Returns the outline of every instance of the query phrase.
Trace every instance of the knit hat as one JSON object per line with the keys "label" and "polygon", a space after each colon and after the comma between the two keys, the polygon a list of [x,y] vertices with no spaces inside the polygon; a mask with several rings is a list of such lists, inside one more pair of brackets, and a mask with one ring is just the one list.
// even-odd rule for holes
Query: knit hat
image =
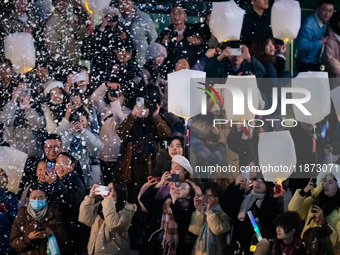
{"label": "knit hat", "polygon": [[191,176],[193,176],[193,170],[188,159],[183,156],[179,155],[175,155],[172,159],[172,162],[175,162],[181,165],[186,171],[190,173]]}
{"label": "knit hat", "polygon": [[162,44],[155,42],[149,45],[146,51],[146,57],[145,55],[146,61],[149,61],[158,56],[162,54],[163,55],[164,55],[166,59],[167,55],[167,51],[165,47]]}
{"label": "knit hat", "polygon": [[112,15],[118,15],[116,16],[121,17],[121,14],[118,8],[111,6],[107,7],[103,10],[103,15],[111,14]]}
{"label": "knit hat", "polygon": [[64,89],[64,87],[63,83],[62,83],[58,81],[53,81],[47,85],[44,91],[44,95],[47,96],[47,95],[51,90],[55,88],[59,88]]}
{"label": "knit hat", "polygon": [[331,174],[334,176],[337,181],[338,186],[340,189],[340,166],[336,164],[329,164],[327,165],[322,165],[320,171],[320,172],[317,177],[317,186],[311,192],[312,196],[316,197],[319,195],[323,188],[323,181],[326,176],[326,175]]}

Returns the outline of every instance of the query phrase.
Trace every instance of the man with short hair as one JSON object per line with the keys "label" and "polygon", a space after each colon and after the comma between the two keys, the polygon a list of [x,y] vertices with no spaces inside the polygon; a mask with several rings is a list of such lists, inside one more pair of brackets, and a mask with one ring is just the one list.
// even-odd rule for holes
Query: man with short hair
{"label": "man with short hair", "polygon": [[241,33],[241,37],[240,39],[243,44],[249,47],[254,43],[259,36],[264,35],[272,35],[271,25],[271,18],[269,8],[269,0],[252,0],[252,10],[244,16],[243,24]]}
{"label": "man with short hair", "polygon": [[36,170],[37,166],[40,161],[45,161],[46,163],[50,162],[52,167],[54,167],[56,161],[59,155],[62,151],[62,145],[61,138],[59,135],[55,134],[48,134],[44,143],[44,153],[43,157],[29,157],[26,161],[21,181],[20,182],[18,194],[19,194],[19,197],[23,191],[28,184],[37,183]]}
{"label": "man with short hair", "polygon": [[136,51],[136,60],[139,65],[143,66],[145,62],[145,55],[148,45],[155,41],[157,37],[157,34],[154,23],[150,17],[147,13],[141,11],[135,4],[134,0],[119,0],[119,8],[122,15],[121,19],[123,23],[128,30],[132,38],[133,43]]}
{"label": "man with short hair", "polygon": [[296,66],[297,72],[320,71],[320,56],[323,46],[327,41],[328,37],[324,35],[329,21],[334,11],[334,0],[320,0],[318,4],[317,10],[313,14],[306,18],[301,26],[298,36],[296,40]]}

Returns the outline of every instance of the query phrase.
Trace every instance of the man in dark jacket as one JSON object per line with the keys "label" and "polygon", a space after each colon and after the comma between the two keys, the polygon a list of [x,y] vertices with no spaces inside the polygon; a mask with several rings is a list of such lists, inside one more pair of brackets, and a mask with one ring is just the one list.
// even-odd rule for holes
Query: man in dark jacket
{"label": "man in dark jacket", "polygon": [[227,43],[223,43],[221,47],[221,53],[215,57],[215,49],[209,49],[206,53],[204,57],[199,60],[197,64],[192,68],[195,70],[203,70],[207,73],[207,77],[222,78],[227,78],[228,75],[245,75],[254,74],[258,79],[264,76],[265,70],[262,64],[254,57],[249,54],[249,49],[245,45],[241,45],[242,52],[241,55],[231,55],[230,48]]}
{"label": "man in dark jacket", "polygon": [[272,35],[271,24],[270,26],[271,21],[270,12],[268,9],[269,8],[269,4],[268,0],[252,0],[252,10],[244,16],[243,25],[241,33],[241,42],[248,47],[250,47],[260,35]]}

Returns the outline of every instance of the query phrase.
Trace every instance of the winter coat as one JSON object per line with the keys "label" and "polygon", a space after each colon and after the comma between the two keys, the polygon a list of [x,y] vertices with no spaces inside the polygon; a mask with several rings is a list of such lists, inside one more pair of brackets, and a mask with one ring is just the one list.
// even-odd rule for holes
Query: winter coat
{"label": "winter coat", "polygon": [[269,12],[267,11],[264,12],[263,15],[259,16],[255,11],[252,10],[244,16],[243,24],[241,32],[241,42],[248,47],[250,47],[256,40],[256,39],[262,35],[272,35],[272,32],[270,24],[271,22],[271,16]]}
{"label": "winter coat", "polygon": [[[314,222],[316,221],[310,219],[314,217],[314,214],[312,213],[312,209],[314,201],[319,195],[322,190],[322,181],[317,187],[316,189],[312,190],[312,196],[306,196],[302,197],[300,193],[301,189],[297,189],[291,200],[288,206],[288,210],[298,212],[300,216],[305,223],[302,231],[301,238],[305,231],[310,228],[320,226]],[[325,217],[328,225],[332,230],[332,234],[330,235],[330,239],[334,250],[334,254],[340,254],[340,208],[338,208],[333,210],[330,214]]]}
{"label": "winter coat", "polygon": [[[223,254],[223,250],[226,245],[226,236],[231,227],[231,218],[225,213],[221,209],[221,212],[217,214],[211,210],[203,212],[195,211],[192,215],[189,230],[192,233],[199,236],[203,226],[206,221],[210,230],[216,238],[216,245],[217,249],[215,254],[218,255]],[[200,255],[209,254],[204,253],[197,249],[196,244],[192,254],[196,255]]]}
{"label": "winter coat", "polygon": [[82,42],[85,38],[86,31],[86,26],[84,26],[80,29],[75,25],[77,20],[77,16],[73,14],[66,14],[66,16],[61,15],[54,12],[49,18],[46,23],[44,30],[44,39],[45,45],[50,55],[52,60],[56,63],[63,66],[72,65],[77,65],[80,59],[81,55],[81,46]]}
{"label": "winter coat", "polygon": [[22,207],[19,211],[17,216],[14,222],[11,234],[10,241],[10,245],[19,252],[18,255],[39,255],[47,253],[47,238],[42,239],[30,240],[28,237],[29,233],[40,228],[50,228],[53,233],[56,237],[59,248],[65,243],[66,232],[62,223],[59,216],[59,213],[53,209],[48,208],[46,215],[43,219],[37,221],[28,214],[26,207]]}
{"label": "winter coat", "polygon": [[65,175],[62,180],[58,179],[52,184],[55,194],[58,198],[60,202],[60,211],[63,222],[66,228],[76,225],[78,221],[79,211],[79,207],[85,196],[85,188],[83,183],[76,172],[72,172]]}
{"label": "winter coat", "polygon": [[99,159],[106,162],[116,162],[118,158],[120,147],[121,140],[117,134],[116,127],[127,117],[122,113],[121,105],[119,100],[114,101],[109,104],[105,103],[103,99],[108,89],[106,85],[102,84],[93,94],[91,98],[93,105],[97,113],[100,117],[101,126],[99,134],[100,139],[104,145],[104,146],[99,155]]}
{"label": "winter coat", "polygon": [[91,164],[97,161],[100,151],[103,149],[104,145],[99,138],[97,134],[92,133],[88,128],[84,128],[82,133],[71,133],[67,132],[62,138],[62,143],[65,151],[68,151],[74,158],[78,160],[82,169],[83,174],[85,182],[86,189],[90,189],[95,183],[96,179],[96,177],[92,175],[97,173],[92,173]]}
{"label": "winter coat", "polygon": [[204,71],[206,72],[208,77],[225,78],[229,75],[237,75],[241,72],[243,72],[243,75],[254,74],[258,78],[262,78],[265,73],[265,69],[259,60],[258,61],[255,57],[251,57],[251,61],[249,64],[245,59],[241,64],[240,68],[238,70],[234,70],[228,57],[225,58],[220,61],[217,60],[217,57],[207,58],[205,55],[200,61]]}
{"label": "winter coat", "polygon": [[321,22],[318,16],[317,11],[315,13],[306,18],[303,22],[300,28],[298,35],[296,39],[296,47],[297,51],[296,56],[296,60],[305,63],[309,63],[318,64],[322,46],[321,38],[325,35],[326,26],[324,25],[320,26]]}
{"label": "winter coat", "polygon": [[17,212],[17,203],[18,203],[17,199],[12,192],[10,192],[6,190],[1,190],[0,193],[0,227],[1,231],[0,240],[0,254],[4,254],[8,253],[13,252],[12,248],[10,247],[9,240],[10,235],[14,219],[15,219]]}
{"label": "winter coat", "polygon": [[[160,233],[152,235],[155,231],[159,230],[161,226],[161,222],[163,211],[163,205],[166,199],[155,199],[156,195],[159,189],[155,188],[154,186],[150,186],[141,196],[140,200],[148,211],[148,221],[146,230],[145,234],[143,238],[143,243],[141,251],[141,254],[157,254],[154,249],[159,249],[161,241],[158,240]],[[191,251],[188,246],[186,242],[186,238],[192,214],[195,210],[193,203],[189,203],[189,207],[183,208],[177,200],[173,205],[173,203],[169,204],[172,211],[178,228],[178,245],[176,250],[176,254],[181,255],[181,254],[185,255],[190,254]],[[188,254],[188,249],[190,251]]]}
{"label": "winter coat", "polygon": [[340,35],[338,35],[331,29],[333,28],[328,28],[328,39],[325,45],[325,50],[323,58],[323,62],[324,62],[330,78],[340,78]]}
{"label": "winter coat", "polygon": [[[111,28],[107,27],[102,31],[100,30],[100,26],[97,26],[93,34],[89,36],[86,40],[83,50],[86,54],[85,58],[91,60],[91,78],[98,86],[101,82],[109,80],[112,70],[113,65],[117,62],[115,50],[120,44],[132,44],[132,39],[128,31],[122,24],[118,23],[116,29],[112,31]],[[121,40],[121,32],[126,33],[127,39]]]}
{"label": "winter coat", "polygon": [[[20,110],[16,102],[9,101],[5,106],[0,116],[0,120],[5,126],[4,135],[4,140],[8,142],[11,146],[28,154],[28,156],[36,156],[41,154],[38,148],[36,133],[38,131],[44,127],[44,118],[37,113],[35,109],[31,108],[27,110]],[[22,111],[26,122],[22,125],[16,124],[20,116],[17,116],[16,112]]]}
{"label": "winter coat", "polygon": [[63,117],[62,121],[58,124],[55,123],[55,119],[53,116],[53,114],[47,104],[45,104],[42,106],[42,110],[43,110],[46,122],[46,131],[50,134],[57,134],[61,136],[63,135],[68,128],[69,126],[69,121],[64,118]]}
{"label": "winter coat", "polygon": [[126,203],[124,207],[120,212],[116,212],[116,207],[113,199],[105,199],[101,202],[103,210],[103,215],[104,219],[98,214],[98,210],[100,203],[95,203],[95,199],[88,196],[86,196],[80,207],[79,221],[91,228],[90,238],[87,246],[89,255],[96,254],[94,255],[115,254],[120,255],[129,254],[129,245],[128,230],[133,216],[137,209],[137,205]]}
{"label": "winter coat", "polygon": [[[231,217],[235,225],[233,235],[233,239],[239,241],[242,247],[243,247],[247,250],[249,250],[252,238],[255,233],[252,225],[248,216],[246,215],[244,221],[240,221],[238,218],[239,211],[243,201],[245,193],[244,190],[240,190],[240,186],[235,184],[235,182],[228,186],[226,190],[219,199],[221,208],[227,215]],[[254,202],[250,210],[256,210],[257,216],[253,213],[255,218],[259,218],[257,222],[263,238],[273,239],[275,231],[274,220],[283,210],[282,206],[278,198],[271,197],[266,195],[262,203],[260,208],[257,208]]]}
{"label": "winter coat", "polygon": [[[122,141],[120,152],[121,156],[118,160],[118,170],[117,174],[119,175],[123,172],[127,171],[131,171],[131,183],[128,187],[128,191],[129,197],[133,202],[138,203],[137,197],[141,187],[147,180],[147,176],[150,175],[155,163],[155,158],[160,146],[161,141],[170,137],[171,133],[171,129],[169,127],[159,114],[155,117],[149,116],[148,119],[139,120],[131,114],[118,126],[117,132]],[[127,160],[130,164],[124,164],[123,160]]]}
{"label": "winter coat", "polygon": [[148,14],[140,10],[139,8],[135,7],[135,12],[133,17],[129,17],[125,19],[122,18],[123,23],[130,33],[133,41],[134,47],[136,51],[136,60],[139,66],[143,66],[145,62],[145,55],[148,45],[155,41],[157,37],[157,33],[155,28],[155,24]]}

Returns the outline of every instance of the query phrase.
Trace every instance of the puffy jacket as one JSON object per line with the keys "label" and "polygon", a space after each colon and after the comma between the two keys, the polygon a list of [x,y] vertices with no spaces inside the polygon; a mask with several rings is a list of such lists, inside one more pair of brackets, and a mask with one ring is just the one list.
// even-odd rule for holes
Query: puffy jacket
{"label": "puffy jacket", "polygon": [[316,12],[312,15],[311,15],[305,19],[299,31],[298,36],[296,39],[296,47],[297,51],[296,55],[296,59],[301,62],[318,64],[322,46],[321,38],[324,36],[325,32],[326,26],[320,27],[319,23],[319,19]]}
{"label": "puffy jacket", "polygon": [[[306,230],[310,228],[320,226],[314,222],[316,221],[310,219],[314,217],[314,214],[311,212],[312,210],[314,200],[318,197],[322,190],[322,182],[318,182],[316,187],[311,193],[313,194],[310,196],[306,196],[302,197],[300,193],[301,189],[296,190],[296,191],[290,202],[288,206],[288,210],[294,211],[298,212],[301,217],[305,222],[302,232],[301,237]],[[333,248],[335,254],[340,254],[340,207],[332,211],[329,215],[324,218],[333,232],[330,236],[330,238]]]}
{"label": "puffy jacket", "polygon": [[95,254],[98,255],[111,255],[113,254],[118,255],[129,254],[129,245],[128,230],[133,216],[137,209],[137,205],[126,203],[124,207],[120,212],[116,212],[115,200],[109,198],[105,199],[101,202],[103,209],[103,213],[104,219],[100,217],[98,210],[100,203],[95,203],[95,199],[88,196],[86,196],[80,207],[79,221],[92,228],[88,245],[88,251],[89,255]]}

